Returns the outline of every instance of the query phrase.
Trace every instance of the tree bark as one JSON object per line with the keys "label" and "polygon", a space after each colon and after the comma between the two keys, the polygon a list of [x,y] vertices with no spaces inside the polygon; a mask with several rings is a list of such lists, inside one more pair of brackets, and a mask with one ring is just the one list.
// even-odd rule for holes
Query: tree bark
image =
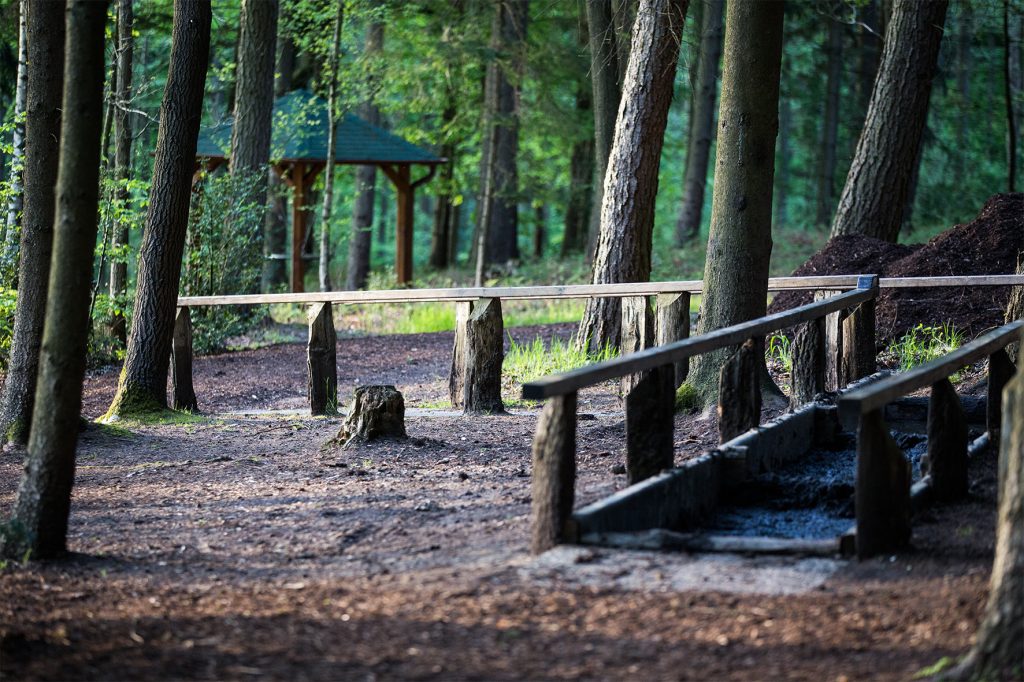
{"label": "tree bark", "polygon": [[[603,194],[600,235],[593,268],[592,283],[642,282],[650,279],[652,236],[660,159],[688,0],[642,0],[638,9],[632,44],[633,48],[626,71],[623,95],[615,130],[615,140],[609,159]],[[618,346],[621,326],[621,303],[619,299],[589,299],[577,335],[577,343],[582,347]]]}
{"label": "tree bark", "polygon": [[[457,133],[453,132],[458,113],[459,98],[454,76],[459,66],[450,57],[445,63],[445,104],[442,114],[443,139],[441,143],[440,155],[450,161],[441,167],[435,188],[438,193],[434,211],[429,266],[436,269],[442,269],[455,264],[459,206],[454,203],[454,171],[457,161]],[[454,54],[453,37],[460,30],[465,11],[464,0],[449,0],[451,13],[444,22],[441,32],[441,41],[448,54]]]}
{"label": "tree bark", "polygon": [[1003,26],[1005,50],[1004,55],[1004,91],[1007,122],[1007,184],[1009,192],[1015,192],[1017,183],[1017,140],[1018,136],[1017,117],[1015,113],[1014,70],[1014,63],[1019,60],[1020,46],[1011,29],[1011,16],[1010,0],[1004,0]]}
{"label": "tree bark", "polygon": [[[594,170],[594,138],[576,140],[573,144],[570,161],[570,177],[569,196],[565,214],[563,238],[560,255],[564,258],[570,254],[582,251],[585,247],[590,221],[590,213],[592,206]],[[576,95],[576,110],[584,114],[592,109],[590,88],[584,83],[580,83]]]}
{"label": "tree bark", "polygon": [[[264,265],[262,275],[262,291],[271,292],[287,287],[288,281],[285,255],[287,247],[288,213],[288,192],[287,185],[277,172],[270,172],[268,182],[269,203],[264,223]],[[279,37],[278,48],[278,57],[274,85],[274,97],[281,97],[292,89],[293,75],[296,59],[296,47],[294,42],[289,36]]]}
{"label": "tree bark", "polygon": [[892,242],[896,242],[903,221],[912,176],[917,165],[947,7],[947,0],[895,0],[891,20],[888,25],[881,63],[867,116],[841,196],[831,232],[832,236],[860,234]]}
{"label": "tree bark", "polygon": [[[349,243],[346,289],[353,290],[365,288],[369,274],[372,240],[373,219],[375,200],[376,166],[358,166],[356,173],[356,187],[358,192],[353,209],[352,232]],[[374,22],[368,27],[364,55],[369,59],[375,58],[383,48],[384,25],[380,22]],[[375,90],[374,81],[371,80],[370,88],[371,96],[360,108],[360,114],[363,119],[376,126],[380,126],[380,112],[373,100]]]}
{"label": "tree bark", "polygon": [[[792,111],[791,98],[780,94],[778,105],[779,116],[778,137],[773,196],[774,226],[778,228],[784,228],[788,222],[788,193],[790,178]],[[789,68],[787,63],[783,68]]]}
{"label": "tree bark", "polygon": [[700,52],[693,92],[692,109],[689,131],[682,205],[676,226],[675,243],[677,247],[682,247],[698,235],[701,227],[711,143],[715,132],[714,125],[718,70],[722,46],[724,0],[708,0],[704,6],[700,32]]}
{"label": "tree bark", "polygon": [[884,33],[885,33],[883,17],[879,10],[879,0],[869,0],[864,7],[863,24],[860,28],[859,34],[859,63],[858,68],[857,95],[860,115],[865,115],[869,107],[874,84],[877,76]]}
{"label": "tree bark", "polygon": [[[117,75],[115,101],[115,124],[116,134],[114,172],[117,183],[115,198],[122,210],[127,208],[130,196],[127,186],[131,170],[132,121],[129,109],[132,97],[132,80],[134,39],[132,34],[134,21],[132,0],[119,0],[117,19]],[[111,299],[123,299],[127,292],[129,227],[128,221],[122,218],[116,221],[113,227],[113,240],[108,293]],[[110,321],[111,334],[124,346],[127,339],[127,327],[125,318],[118,305]]]}
{"label": "tree bark", "polygon": [[55,210],[54,190],[57,180],[60,145],[65,36],[65,12],[62,3],[25,2],[28,41],[25,106],[24,171],[23,177],[25,198],[22,211],[18,276],[19,284],[9,365],[0,406],[0,439],[23,444],[28,442],[35,397],[50,274]]}
{"label": "tree bark", "polygon": [[834,179],[837,162],[837,150],[840,98],[843,58],[843,24],[833,16],[829,21],[827,52],[827,77],[825,109],[821,142],[821,152],[818,176],[816,224],[823,228],[829,227],[835,202],[834,189]]}
{"label": "tree bark", "polygon": [[165,409],[167,405],[167,375],[191,193],[191,186],[209,54],[211,11],[209,0],[175,0],[168,76],[164,92],[154,164],[153,179],[139,259],[133,321],[118,389],[108,413],[122,415]]}
{"label": "tree bark", "polygon": [[333,189],[335,170],[334,160],[336,155],[337,141],[336,129],[338,124],[338,64],[340,57],[340,44],[342,25],[344,17],[344,0],[339,0],[334,25],[328,69],[328,125],[327,165],[325,169],[325,178],[320,224],[319,285],[321,291],[331,291],[330,270],[331,251],[330,222],[333,205]]}
{"label": "tree bark", "polygon": [[[1020,319],[1024,319],[1024,286],[1012,287],[1005,314],[1005,322],[1009,323]],[[1006,348],[1009,358],[1020,365],[1019,351],[1018,344],[1011,344]],[[1021,248],[1018,254],[1016,274],[1020,275],[1024,275],[1024,243],[1022,243]]]}
{"label": "tree bark", "polygon": [[23,170],[25,153],[27,92],[29,75],[27,16],[29,12],[29,0],[21,0],[19,8],[19,22],[17,64],[12,145],[10,187],[11,193],[1,240],[3,264],[12,263],[16,257],[15,249],[18,242],[19,213],[23,210],[24,199]]}
{"label": "tree bark", "polygon": [[[766,315],[768,269],[772,247],[771,227],[775,140],[778,128],[778,103],[782,46],[783,2],[734,0],[727,4],[724,66],[711,223],[704,276],[704,288],[698,325],[699,334]],[[706,406],[717,401],[719,373],[724,363],[736,350],[731,348],[695,357],[687,380],[697,391]]]}
{"label": "tree bark", "polygon": [[[89,324],[88,319],[93,252],[97,233],[101,139],[103,120],[104,42],[107,3],[87,0],[71,0],[66,7],[67,33],[64,68],[66,78],[61,110],[69,114],[62,119],[59,176],[57,180],[53,275],[47,296],[45,327],[35,403],[48,408],[34,411],[25,469],[3,554],[14,559],[27,555],[35,561],[56,558],[65,552],[75,461]],[[31,3],[30,18],[37,12],[47,12],[46,3]],[[56,24],[40,27],[44,32],[61,33],[59,15]]]}

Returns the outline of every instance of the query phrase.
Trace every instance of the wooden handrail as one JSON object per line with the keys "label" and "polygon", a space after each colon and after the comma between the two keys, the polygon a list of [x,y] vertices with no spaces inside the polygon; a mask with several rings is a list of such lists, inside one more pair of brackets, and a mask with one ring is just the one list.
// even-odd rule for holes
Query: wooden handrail
{"label": "wooden handrail", "polygon": [[[568,372],[547,377],[523,385],[522,398],[533,400],[539,400],[570,393],[606,380],[618,378],[674,363],[707,352],[736,345],[752,337],[763,336],[772,332],[852,307],[876,297],[878,289],[865,287],[785,311],[728,327],[663,346],[659,346]],[[868,281],[878,281],[872,277],[863,277]]]}
{"label": "wooden handrail", "polygon": [[896,374],[864,387],[851,391],[840,398],[839,403],[840,417],[847,426],[855,425],[861,415],[881,408],[896,399],[914,391],[931,386],[937,382],[948,377],[962,367],[989,356],[1019,338],[1024,324],[1024,320],[1001,326],[948,354],[906,372]]}
{"label": "wooden handrail", "polygon": [[[507,300],[524,300],[569,299],[603,297],[612,298],[682,292],[701,294],[703,283],[700,279],[679,281],[602,284],[530,286],[518,287],[484,287],[350,291],[239,295],[187,296],[178,298],[178,306],[258,305],[262,304],[317,303],[325,302],[345,304],[464,301],[486,298],[499,298]],[[896,278],[881,278],[878,283],[881,288],[903,288],[969,286],[1001,286],[1024,285],[1024,275],[995,275],[991,276]],[[858,275],[839,275],[834,276],[770,278],[768,292],[835,290],[856,289]]]}

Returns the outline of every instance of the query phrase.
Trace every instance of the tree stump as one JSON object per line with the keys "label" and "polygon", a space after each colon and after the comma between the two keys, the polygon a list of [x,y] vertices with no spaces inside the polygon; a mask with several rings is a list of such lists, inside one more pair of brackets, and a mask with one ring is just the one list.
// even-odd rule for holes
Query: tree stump
{"label": "tree stump", "polygon": [[[842,361],[843,335],[843,321],[846,316],[846,311],[841,310],[829,314],[824,317],[825,333],[824,341],[825,351],[825,391],[838,391],[842,386],[840,377]],[[823,290],[815,292],[814,301],[820,301],[844,292],[837,290]]]}
{"label": "tree stump", "polygon": [[337,440],[341,441],[344,448],[355,442],[366,442],[381,439],[405,439],[407,436],[404,423],[404,397],[393,385],[371,385],[356,388],[348,416],[337,436]]}
{"label": "tree stump", "polygon": [[[690,293],[686,292],[659,294],[656,300],[656,346],[665,345],[688,338],[690,334]],[[689,358],[675,363],[674,376],[674,388],[678,388],[685,380],[688,374]]]}
{"label": "tree stump", "polygon": [[[654,337],[654,319],[646,296],[623,297],[621,309],[621,321],[620,354],[625,355],[645,350],[653,345]],[[621,394],[626,397],[642,379],[642,373],[623,376],[621,382]]]}
{"label": "tree stump", "polygon": [[816,396],[825,391],[825,322],[821,318],[807,322],[799,327],[793,341],[790,408],[795,409],[813,401]]}
{"label": "tree stump", "polygon": [[187,306],[177,308],[172,341],[172,366],[173,408],[177,410],[198,411],[197,399],[193,389],[192,365],[193,353],[190,311]]}
{"label": "tree stump", "polygon": [[467,341],[466,337],[468,320],[473,310],[473,301],[457,301],[455,305],[455,336],[452,353],[452,358],[449,379],[449,391],[450,401],[453,408],[458,408],[463,406],[465,388],[466,355]]}
{"label": "tree stump", "polygon": [[538,421],[532,447],[532,469],[531,492],[532,532],[531,553],[539,554],[570,538],[568,526],[573,508],[576,471],[576,423],[577,393],[554,397],[548,400]]}
{"label": "tree stump", "polygon": [[749,338],[723,366],[720,374],[718,411],[720,442],[724,443],[741,434],[759,425],[762,402],[759,378],[759,344]]}
{"label": "tree stump", "polygon": [[843,321],[841,363],[839,379],[842,387],[872,374],[877,370],[875,338],[875,300],[870,300],[862,303],[852,310]]}
{"label": "tree stump", "polygon": [[337,404],[336,331],[333,324],[332,307],[330,303],[313,303],[308,310],[309,334],[307,349],[308,383],[307,390],[311,415],[337,414]]}
{"label": "tree stump", "polygon": [[466,323],[465,369],[463,408],[465,413],[479,414],[488,413],[504,413],[504,408],[501,396],[501,375],[504,353],[503,323],[500,298],[479,299]]}
{"label": "tree stump", "polygon": [[943,379],[932,386],[927,422],[927,460],[922,467],[931,478],[933,494],[936,500],[946,502],[962,499],[968,493],[968,426],[959,397],[949,379]]}

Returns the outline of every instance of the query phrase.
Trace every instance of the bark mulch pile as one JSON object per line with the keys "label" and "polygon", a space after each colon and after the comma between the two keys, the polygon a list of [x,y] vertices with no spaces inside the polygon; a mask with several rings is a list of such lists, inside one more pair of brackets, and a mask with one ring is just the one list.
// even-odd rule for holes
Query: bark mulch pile
{"label": "bark mulch pile", "polygon": [[[960,276],[1015,273],[1017,255],[1024,246],[1024,193],[992,195],[973,222],[955,226],[922,245],[892,244],[868,237],[853,236],[833,238],[813,257],[793,272],[794,276],[876,273],[885,277]],[[939,325],[950,323],[971,338],[1001,323],[1009,295],[1009,287],[977,287],[886,290],[880,298],[877,310],[878,341],[881,345],[898,338],[918,324]],[[811,301],[808,292],[779,294],[770,305],[770,312],[785,310]]]}

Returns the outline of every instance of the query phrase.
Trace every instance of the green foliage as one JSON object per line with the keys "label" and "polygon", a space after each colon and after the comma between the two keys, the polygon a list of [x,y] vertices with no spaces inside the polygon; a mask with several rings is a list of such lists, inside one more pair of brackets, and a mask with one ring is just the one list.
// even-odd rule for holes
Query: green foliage
{"label": "green foliage", "polygon": [[964,334],[948,322],[940,326],[927,326],[920,324],[890,344],[882,355],[882,360],[892,363],[901,371],[906,371],[952,352],[961,346],[964,340]]}
{"label": "green foliage", "polygon": [[956,663],[954,659],[945,655],[933,664],[925,667],[916,672],[912,677],[913,680],[931,678],[939,674]]}
{"label": "green foliage", "polygon": [[677,389],[675,395],[675,412],[692,412],[698,410],[702,407],[702,401],[699,392],[691,384],[683,383]]}
{"label": "green foliage", "polygon": [[6,372],[8,365],[13,335],[14,319],[16,306],[17,292],[11,289],[0,287],[0,370]]}
{"label": "green foliage", "polygon": [[791,342],[789,338],[783,334],[774,334],[769,338],[766,346],[765,355],[768,361],[777,363],[787,373],[792,371],[793,360],[791,350]]}
{"label": "green foliage", "polygon": [[[11,164],[0,163],[3,175],[0,179],[0,222],[2,226],[0,233],[3,237],[0,241],[0,286],[11,286],[15,285],[18,263],[18,239],[20,231],[20,213],[17,217],[16,232],[10,235],[7,234],[6,222],[8,217],[8,207],[14,195],[11,179],[15,173],[20,173],[23,169],[22,159],[13,159],[13,135],[16,125],[12,107],[10,115],[0,122],[0,160],[11,157]],[[24,123],[24,113],[20,122]]]}
{"label": "green foliage", "polygon": [[607,346],[596,352],[586,352],[578,350],[573,343],[553,338],[547,348],[542,338],[537,337],[531,342],[519,344],[509,335],[509,350],[505,356],[502,370],[504,382],[517,387],[524,383],[552,374],[572,370],[586,365],[611,359],[617,356],[617,350]]}

